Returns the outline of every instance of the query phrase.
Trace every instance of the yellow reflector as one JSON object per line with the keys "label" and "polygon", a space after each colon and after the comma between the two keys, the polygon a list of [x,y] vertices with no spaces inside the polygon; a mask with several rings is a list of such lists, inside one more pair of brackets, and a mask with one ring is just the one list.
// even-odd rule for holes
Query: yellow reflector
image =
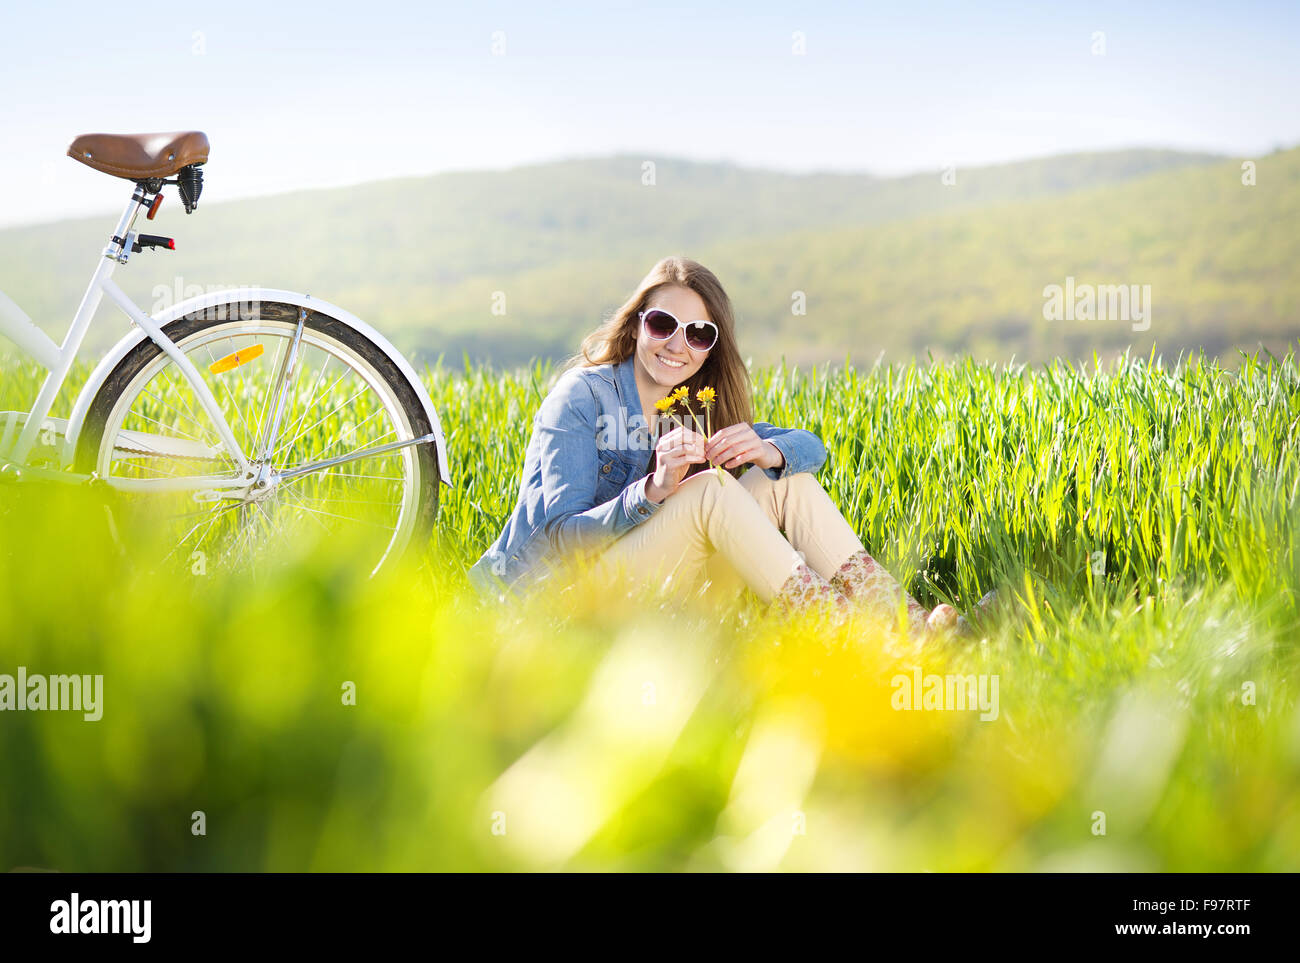
{"label": "yellow reflector", "polygon": [[255,359],[263,354],[264,350],[263,345],[259,343],[221,358],[209,365],[209,370],[214,374],[220,374],[233,369]]}

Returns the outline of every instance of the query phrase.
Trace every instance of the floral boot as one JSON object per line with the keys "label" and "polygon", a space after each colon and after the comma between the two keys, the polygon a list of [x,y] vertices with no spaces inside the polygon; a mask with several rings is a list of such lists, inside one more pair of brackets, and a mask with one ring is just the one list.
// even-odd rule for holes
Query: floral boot
{"label": "floral boot", "polygon": [[845,596],[805,563],[799,561],[772,602],[773,610],[783,614],[790,614],[824,606],[833,610],[836,615],[843,616],[848,614],[851,604]]}
{"label": "floral boot", "polygon": [[[901,584],[883,567],[864,551],[859,551],[850,556],[837,570],[828,583],[854,603],[887,618],[893,618],[896,612],[900,594],[905,594]],[[930,612],[909,595],[905,595],[909,634],[915,636],[955,629],[958,624],[958,613],[949,605],[941,603]]]}

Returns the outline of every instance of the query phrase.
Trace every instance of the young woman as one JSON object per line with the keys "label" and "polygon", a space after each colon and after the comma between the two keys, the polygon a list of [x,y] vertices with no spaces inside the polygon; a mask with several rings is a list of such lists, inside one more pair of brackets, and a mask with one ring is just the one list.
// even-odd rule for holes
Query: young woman
{"label": "young woman", "polygon": [[[788,611],[828,602],[843,611],[860,604],[892,616],[903,597],[911,630],[917,634],[957,625],[957,613],[947,604],[926,612],[869,553],[813,474],[825,463],[825,447],[813,432],[752,421],[750,381],[736,344],[732,303],[714,274],[695,261],[671,256],[657,263],[622,307],[586,338],[538,409],[525,457],[518,501],[500,536],[469,571],[474,585],[495,594],[533,589],[578,558],[586,559],[599,577],[669,578],[689,591],[707,582],[723,593],[747,586],[761,599]],[[700,388],[714,388],[710,438],[697,431],[691,418],[666,430],[656,404],[683,387],[693,403]]]}

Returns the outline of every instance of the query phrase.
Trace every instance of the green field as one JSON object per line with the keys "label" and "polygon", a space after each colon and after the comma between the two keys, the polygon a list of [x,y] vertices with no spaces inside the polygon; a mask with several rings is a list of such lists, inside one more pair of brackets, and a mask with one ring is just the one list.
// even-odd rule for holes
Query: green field
{"label": "green field", "polygon": [[[453,474],[427,560],[366,579],[342,544],[284,545],[283,566],[259,577],[177,574],[153,564],[160,546],[122,538],[148,529],[148,518],[81,489],[0,483],[0,672],[103,674],[103,719],[53,712],[0,713],[0,869],[115,870],[749,869],[1297,871],[1300,867],[1300,658],[1300,375],[1295,358],[1253,354],[1226,368],[1199,355],[1176,364],[1135,356],[1100,365],[991,366],[965,361],[807,369],[755,368],[755,417],[818,432],[830,455],[819,477],[869,547],[927,604],[943,598],[962,608],[996,585],[1008,610],[980,639],[919,647],[901,643],[864,617],[836,630],[810,619],[780,622],[747,598],[723,611],[647,592],[613,599],[569,588],[511,607],[481,606],[467,594],[464,573],[511,511],[531,420],[553,368],[426,370],[426,379],[448,435]],[[899,711],[894,680],[916,672],[997,677],[997,718],[970,711]],[[29,368],[0,368],[0,409],[14,407],[36,384]]]}

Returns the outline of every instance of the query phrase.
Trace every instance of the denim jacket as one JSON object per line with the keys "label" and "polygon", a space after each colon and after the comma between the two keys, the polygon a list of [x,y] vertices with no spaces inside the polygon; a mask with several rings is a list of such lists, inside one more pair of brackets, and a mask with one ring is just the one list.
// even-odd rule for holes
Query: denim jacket
{"label": "denim jacket", "polygon": [[[655,438],[642,413],[634,375],[635,355],[617,363],[573,368],[564,371],[536,413],[524,463],[517,503],[498,538],[468,571],[471,582],[480,592],[504,599],[504,593],[531,588],[552,572],[548,562],[577,550],[598,550],[653,516],[662,505],[648,500],[645,491]],[[781,469],[764,469],[774,480],[800,471],[818,471],[827,459],[825,449],[819,437],[805,429],[782,429],[761,421],[752,424],[758,437],[772,442],[785,456]]]}

